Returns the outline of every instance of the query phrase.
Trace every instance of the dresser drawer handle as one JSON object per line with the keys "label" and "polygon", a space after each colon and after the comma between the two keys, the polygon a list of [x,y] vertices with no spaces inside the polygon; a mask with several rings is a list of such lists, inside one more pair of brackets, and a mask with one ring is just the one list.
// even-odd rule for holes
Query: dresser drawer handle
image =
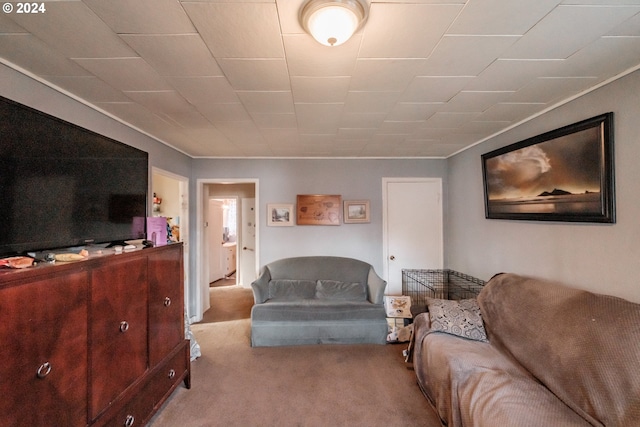
{"label": "dresser drawer handle", "polygon": [[176,373],[174,369],[170,369],[168,376],[169,379],[173,379],[174,378]]}
{"label": "dresser drawer handle", "polygon": [[165,307],[169,307],[171,304],[171,299],[169,297],[165,297],[164,301],[164,305]]}
{"label": "dresser drawer handle", "polygon": [[133,426],[135,421],[135,417],[132,415],[127,415],[124,424],[125,427],[131,427]]}
{"label": "dresser drawer handle", "polygon": [[129,329],[129,325],[128,322],[124,321],[122,321],[121,323],[120,321],[120,326],[119,328],[120,332],[124,333],[125,332]]}
{"label": "dresser drawer handle", "polygon": [[45,378],[51,371],[52,367],[52,366],[49,362],[45,362],[38,368],[37,373],[37,377],[41,379]]}

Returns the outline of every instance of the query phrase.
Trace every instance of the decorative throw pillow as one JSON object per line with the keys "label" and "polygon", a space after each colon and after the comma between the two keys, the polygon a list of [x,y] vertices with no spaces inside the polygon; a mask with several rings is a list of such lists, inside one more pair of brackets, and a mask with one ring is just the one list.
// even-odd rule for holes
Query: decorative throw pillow
{"label": "decorative throw pillow", "polygon": [[366,288],[360,282],[354,282],[350,283],[332,280],[318,280],[317,283],[316,294],[316,298],[325,299],[357,301],[365,301],[367,297]]}
{"label": "decorative throw pillow", "polygon": [[488,342],[487,336],[484,327],[479,306],[476,299],[450,300],[427,298],[427,302],[432,331],[439,331],[474,340]]}
{"label": "decorative throw pillow", "polygon": [[311,280],[274,279],[269,282],[268,287],[269,299],[309,299],[315,297],[316,286],[316,282]]}

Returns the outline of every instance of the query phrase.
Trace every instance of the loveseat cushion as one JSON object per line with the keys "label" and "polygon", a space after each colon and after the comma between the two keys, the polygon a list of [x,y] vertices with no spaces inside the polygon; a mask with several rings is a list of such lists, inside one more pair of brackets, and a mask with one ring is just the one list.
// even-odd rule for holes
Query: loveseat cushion
{"label": "loveseat cushion", "polygon": [[640,370],[637,365],[640,360],[640,305],[618,298],[571,288],[556,283],[510,274],[501,274],[491,279],[478,297],[487,333],[492,344],[498,346],[511,355],[566,404],[593,425],[622,426],[637,425],[640,415]]}
{"label": "loveseat cushion", "polygon": [[316,289],[316,282],[311,280],[274,279],[276,280],[270,280],[268,284],[268,299],[306,299],[315,297]]}
{"label": "loveseat cushion", "polygon": [[364,284],[357,282],[345,282],[333,280],[317,280],[316,289],[315,297],[321,299],[355,301],[367,301],[367,292]]}
{"label": "loveseat cushion", "polygon": [[251,315],[252,321],[331,321],[366,320],[385,319],[385,313],[382,307],[365,301],[361,302],[355,301],[345,301],[325,299],[308,299],[295,301],[283,299],[271,299],[262,304],[258,304],[253,306]]}

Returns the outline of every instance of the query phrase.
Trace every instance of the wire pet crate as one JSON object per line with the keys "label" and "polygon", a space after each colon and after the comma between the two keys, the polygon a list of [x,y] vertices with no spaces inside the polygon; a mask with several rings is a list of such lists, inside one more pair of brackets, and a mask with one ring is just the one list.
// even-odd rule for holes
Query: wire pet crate
{"label": "wire pet crate", "polygon": [[427,302],[427,297],[434,298],[456,300],[475,298],[480,292],[486,281],[452,270],[430,270],[402,269],[402,294],[411,297],[411,302],[412,306],[426,306]]}

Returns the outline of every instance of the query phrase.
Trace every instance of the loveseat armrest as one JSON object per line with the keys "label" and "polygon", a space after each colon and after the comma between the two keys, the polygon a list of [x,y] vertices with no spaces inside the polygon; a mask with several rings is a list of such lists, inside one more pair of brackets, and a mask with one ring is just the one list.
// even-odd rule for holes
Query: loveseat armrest
{"label": "loveseat armrest", "polygon": [[371,266],[368,275],[368,281],[367,285],[368,291],[368,299],[371,303],[383,305],[385,288],[387,283],[381,278],[377,274]]}
{"label": "loveseat armrest", "polygon": [[268,293],[269,283],[271,276],[269,269],[266,267],[262,267],[260,271],[259,276],[256,280],[251,283],[252,288],[254,297],[254,303],[259,304],[264,303],[268,298]]}

